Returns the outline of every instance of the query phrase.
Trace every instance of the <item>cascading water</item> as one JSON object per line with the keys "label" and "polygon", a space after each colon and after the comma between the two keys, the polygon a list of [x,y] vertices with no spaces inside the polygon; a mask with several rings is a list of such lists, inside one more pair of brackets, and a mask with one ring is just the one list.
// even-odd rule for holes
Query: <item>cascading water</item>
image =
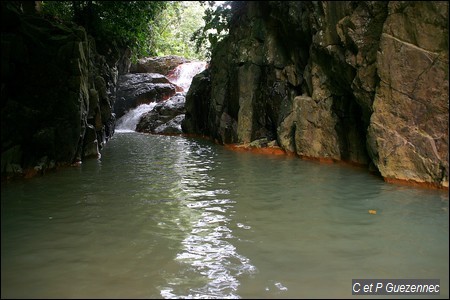
{"label": "cascading water", "polygon": [[200,61],[191,62],[182,64],[176,67],[168,77],[169,80],[175,84],[183,88],[183,92],[187,92],[191,84],[193,77],[204,70],[206,67],[206,62]]}
{"label": "cascading water", "polygon": [[[207,62],[197,61],[182,64],[177,66],[167,77],[170,81],[183,89],[183,94],[188,91],[194,76],[203,71],[206,67]],[[152,110],[155,106],[157,102],[153,102],[149,104],[143,104],[129,111],[119,119],[117,120],[116,127],[116,132],[132,132],[136,130],[136,126],[139,122],[142,115]]]}
{"label": "cascading water", "polygon": [[149,104],[143,104],[139,106],[134,109],[129,110],[128,112],[117,121],[116,127],[116,131],[119,132],[131,132],[135,131],[136,126],[138,123],[142,115],[147,112],[152,110],[157,103],[153,102]]}

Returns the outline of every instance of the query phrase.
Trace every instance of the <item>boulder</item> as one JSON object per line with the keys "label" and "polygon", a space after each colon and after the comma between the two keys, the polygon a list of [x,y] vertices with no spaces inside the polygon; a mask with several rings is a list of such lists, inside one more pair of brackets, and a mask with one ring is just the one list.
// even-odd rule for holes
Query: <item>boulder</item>
{"label": "boulder", "polygon": [[116,98],[116,102],[114,108],[114,112],[117,118],[119,118],[125,114],[128,110],[136,107],[142,104],[148,104],[151,102],[157,102],[169,99],[172,96],[176,94],[176,86],[173,84],[163,75],[155,73],[144,73],[142,74],[128,74],[119,76]]}
{"label": "boulder", "polygon": [[164,134],[181,134],[182,132],[181,124],[184,119],[185,109],[185,97],[182,95],[176,95],[168,100],[159,102],[153,109],[142,116],[136,127],[136,131],[145,133]]}
{"label": "boulder", "polygon": [[174,70],[178,65],[189,62],[191,61],[183,57],[177,56],[171,55],[173,56],[155,57],[148,57],[139,59],[136,64],[131,64],[130,73],[157,73],[165,75],[169,75],[170,71]]}
{"label": "boulder", "polygon": [[207,69],[193,77],[189,91],[186,93],[186,114],[182,126],[183,131],[195,134],[204,134],[211,135],[212,133],[208,131],[213,126],[207,122],[209,122],[209,117],[211,90],[210,69]]}

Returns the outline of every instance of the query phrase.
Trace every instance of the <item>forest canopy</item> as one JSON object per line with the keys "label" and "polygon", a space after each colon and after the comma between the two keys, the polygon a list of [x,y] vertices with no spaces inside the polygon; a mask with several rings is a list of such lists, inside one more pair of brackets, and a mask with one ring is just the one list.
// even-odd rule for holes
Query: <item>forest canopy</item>
{"label": "forest canopy", "polygon": [[227,32],[227,24],[230,14],[230,7],[227,3],[219,5],[213,1],[42,1],[42,12],[63,21],[73,22],[84,27],[88,33],[96,39],[98,45],[114,44],[121,48],[131,48],[134,59],[147,56],[179,55],[187,58],[204,60],[209,57],[211,49]]}

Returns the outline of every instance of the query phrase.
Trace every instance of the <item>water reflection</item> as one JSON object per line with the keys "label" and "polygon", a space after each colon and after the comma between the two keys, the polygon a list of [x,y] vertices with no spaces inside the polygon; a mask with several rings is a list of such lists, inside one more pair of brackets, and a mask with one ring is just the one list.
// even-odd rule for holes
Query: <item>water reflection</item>
{"label": "water reflection", "polygon": [[[117,133],[102,151],[101,161],[88,160],[79,168],[64,169],[43,177],[1,186],[1,298],[331,298],[347,298],[351,296],[351,279],[359,278],[440,278],[442,286],[441,297],[448,298],[448,253],[449,248],[448,215],[448,193],[386,184],[380,179],[361,171],[336,165],[317,164],[286,157],[259,156],[248,153],[236,153],[206,142],[178,137],[156,136],[134,133]],[[378,210],[376,215],[368,214],[369,209]]]}
{"label": "water reflection", "polygon": [[[215,188],[218,178],[212,174],[220,173],[220,166],[216,165],[215,153],[210,146],[186,140],[180,140],[177,144],[178,161],[173,166],[181,178],[178,185],[179,195],[185,210],[185,215],[189,215],[192,229],[181,243],[182,247],[176,256],[175,260],[181,263],[183,270],[176,273],[168,274],[166,286],[161,287],[161,296],[165,298],[239,298],[236,292],[240,284],[238,277],[244,273],[250,274],[256,270],[247,258],[237,253],[236,248],[231,242],[234,238],[232,231],[229,227],[230,219],[230,212],[233,208],[235,201],[231,199],[230,191],[225,186],[219,189]],[[180,274],[186,272],[190,275],[180,282]]]}

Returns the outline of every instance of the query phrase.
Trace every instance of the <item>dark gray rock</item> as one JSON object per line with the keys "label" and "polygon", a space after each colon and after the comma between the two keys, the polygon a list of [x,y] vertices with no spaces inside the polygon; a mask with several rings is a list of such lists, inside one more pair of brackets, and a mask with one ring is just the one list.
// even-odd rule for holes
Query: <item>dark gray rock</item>
{"label": "dark gray rock", "polygon": [[184,119],[185,109],[185,97],[182,95],[176,95],[168,100],[159,102],[151,111],[144,114],[140,120],[136,127],[136,131],[145,133],[164,134],[181,134],[182,132],[181,124]]}
{"label": "dark gray rock", "polygon": [[125,112],[142,104],[148,104],[151,102],[157,102],[169,99],[172,96],[176,94],[176,86],[173,84],[163,75],[155,73],[144,73],[142,74],[128,74],[119,76],[116,97],[116,102],[114,108],[114,112],[117,119],[124,115]]}
{"label": "dark gray rock", "polygon": [[95,41],[86,35],[84,28],[46,19],[33,13],[27,14],[14,10],[7,2],[2,2],[1,12],[2,22],[2,41],[1,45],[2,61],[1,91],[2,107],[1,117],[2,139],[2,178],[17,176],[30,176],[41,173],[60,165],[67,165],[81,160],[86,156],[96,156],[104,143],[114,134],[114,116],[112,112],[117,76],[117,67],[108,64],[105,58],[97,53]]}
{"label": "dark gray rock", "polygon": [[193,77],[189,91],[186,95],[186,112],[185,118],[182,124],[183,131],[195,134],[205,134],[209,135],[213,133],[208,130],[213,127],[209,122],[209,115],[211,91],[210,69],[207,69]]}
{"label": "dark gray rock", "polygon": [[131,64],[130,71],[132,73],[155,73],[162,74],[166,76],[179,65],[191,61],[187,59],[179,56],[170,55],[172,56],[156,57],[148,57],[139,59],[136,64]]}

